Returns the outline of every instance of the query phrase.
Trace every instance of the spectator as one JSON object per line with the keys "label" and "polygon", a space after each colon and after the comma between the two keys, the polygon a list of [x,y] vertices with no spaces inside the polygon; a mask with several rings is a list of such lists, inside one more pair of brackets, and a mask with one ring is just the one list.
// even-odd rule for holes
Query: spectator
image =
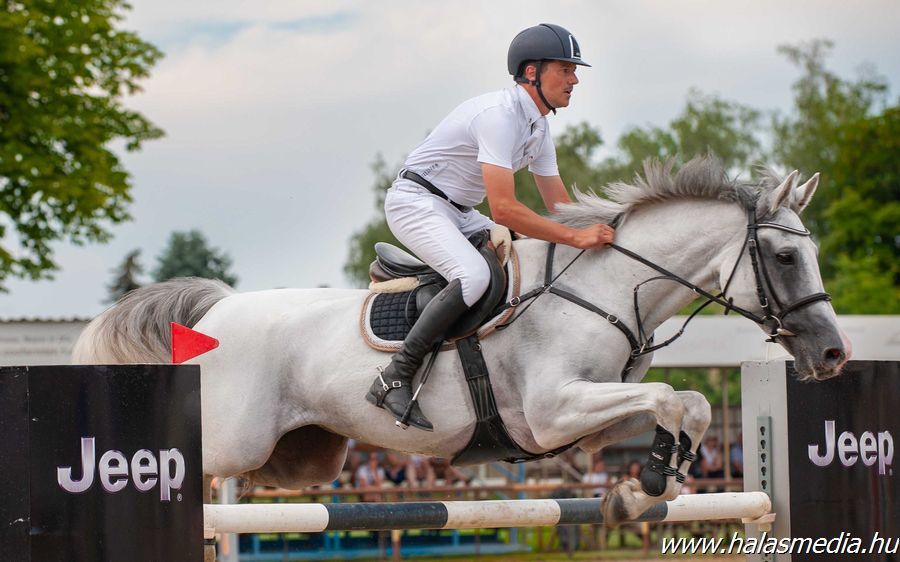
{"label": "spectator", "polygon": [[703,478],[724,478],[723,451],[717,435],[711,434],[706,437],[700,448],[700,458],[701,474]]}
{"label": "spectator", "polygon": [[732,443],[730,452],[731,474],[734,477],[743,477],[743,461],[742,438],[742,433],[740,433],[737,438],[736,442]]}
{"label": "spectator", "polygon": [[[355,474],[354,483],[355,487],[360,488],[364,488],[381,487],[386,478],[384,470],[379,463],[378,454],[374,451],[369,453],[368,457],[365,464],[360,465]],[[362,501],[381,501],[381,494],[371,493],[362,494]]]}
{"label": "spectator", "polygon": [[341,485],[352,487],[355,486],[356,473],[360,465],[364,463],[365,458],[365,454],[358,449],[356,439],[348,439],[348,450],[343,468],[339,478]]}
{"label": "spectator", "polygon": [[434,487],[436,477],[435,472],[429,461],[425,456],[412,454],[410,457],[407,467],[407,480],[414,486],[419,485],[423,485],[427,487]]}
{"label": "spectator", "polygon": [[680,493],[682,495],[692,494],[696,493],[695,483],[695,479],[693,475],[687,473],[685,481],[682,486]]}
{"label": "spectator", "polygon": [[622,478],[624,480],[636,479],[640,479],[640,474],[644,466],[637,460],[631,460],[626,467],[626,471]]}
{"label": "spectator", "polygon": [[414,474],[411,480],[409,467],[410,461],[409,456],[391,451],[386,452],[384,470],[386,480],[398,486],[405,484],[412,486],[415,485]]}
{"label": "spectator", "polygon": [[591,471],[584,474],[582,478],[582,483],[597,484],[600,486],[590,489],[590,493],[595,497],[599,497],[604,494],[607,490],[611,480],[610,476],[606,471],[604,458],[598,455],[594,460]]}
{"label": "spectator", "polygon": [[429,463],[434,472],[435,477],[443,479],[446,485],[452,485],[461,482],[465,484],[470,484],[472,478],[457,468],[451,465],[449,459],[435,458],[429,458]]}

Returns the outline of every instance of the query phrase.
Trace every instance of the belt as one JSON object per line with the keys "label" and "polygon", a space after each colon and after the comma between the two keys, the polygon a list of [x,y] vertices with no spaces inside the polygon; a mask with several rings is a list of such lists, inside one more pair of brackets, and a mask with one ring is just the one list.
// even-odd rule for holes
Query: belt
{"label": "belt", "polygon": [[419,185],[427,190],[434,195],[439,197],[447,201],[461,212],[466,213],[470,211],[472,207],[461,205],[449,199],[447,195],[429,181],[413,171],[404,168],[399,174],[399,177],[409,180]]}

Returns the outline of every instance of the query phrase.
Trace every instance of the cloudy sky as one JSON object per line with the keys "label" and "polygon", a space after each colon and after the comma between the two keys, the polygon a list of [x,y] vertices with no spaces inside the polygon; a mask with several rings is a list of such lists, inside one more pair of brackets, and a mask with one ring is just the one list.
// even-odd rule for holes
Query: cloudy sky
{"label": "cloudy sky", "polygon": [[277,287],[350,286],[342,271],[351,234],[378,213],[373,204],[371,163],[380,152],[391,165],[398,163],[450,109],[468,97],[508,86],[505,59],[509,40],[521,29],[545,21],[564,25],[579,39],[583,56],[594,68],[581,70],[571,106],[550,119],[554,133],[584,120],[599,128],[609,145],[630,126],[665,125],[681,110],[690,87],[763,109],[788,109],[797,69],[775,51],[778,45],[828,37],[836,43],[829,67],[850,79],[867,63],[889,79],[895,97],[900,87],[900,1],[778,0],[454,1],[342,1],[134,0],[126,24],[167,54],[144,83],[144,92],[126,102],[166,131],[166,137],[122,158],[134,181],[133,222],[113,227],[114,241],[105,245],[55,247],[61,268],[54,281],[9,283],[10,293],[0,296],[0,318],[92,316],[101,311],[112,271],[132,249],[141,249],[144,266],[151,269],[171,232],[198,229],[232,257],[240,291]]}

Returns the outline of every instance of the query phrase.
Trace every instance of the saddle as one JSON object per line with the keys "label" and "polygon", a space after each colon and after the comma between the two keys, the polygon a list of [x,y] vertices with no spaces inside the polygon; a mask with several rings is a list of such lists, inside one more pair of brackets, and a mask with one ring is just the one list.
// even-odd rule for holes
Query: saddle
{"label": "saddle", "polygon": [[[369,267],[371,293],[363,306],[361,328],[365,340],[373,348],[384,351],[394,351],[398,349],[425,307],[449,282],[422,261],[403,250],[389,243],[380,242],[375,245],[376,258]],[[470,243],[481,253],[489,267],[491,274],[490,284],[484,295],[458,320],[452,325],[446,336],[449,341],[473,334],[495,316],[498,309],[506,300],[510,286],[504,263],[508,257],[511,246],[508,230],[504,228],[498,232],[481,231],[469,238]]]}

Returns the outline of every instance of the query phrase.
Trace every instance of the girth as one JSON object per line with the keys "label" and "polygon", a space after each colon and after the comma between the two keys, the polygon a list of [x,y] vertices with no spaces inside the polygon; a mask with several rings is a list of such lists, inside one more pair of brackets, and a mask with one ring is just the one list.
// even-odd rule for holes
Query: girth
{"label": "girth", "polygon": [[472,435],[466,446],[452,458],[452,464],[459,466],[479,464],[501,460],[511,463],[517,463],[556,456],[573,446],[574,442],[545,453],[532,453],[524,450],[511,438],[500,416],[490,381],[488,368],[483,356],[480,342],[477,334],[455,341],[476,414],[476,424]]}

